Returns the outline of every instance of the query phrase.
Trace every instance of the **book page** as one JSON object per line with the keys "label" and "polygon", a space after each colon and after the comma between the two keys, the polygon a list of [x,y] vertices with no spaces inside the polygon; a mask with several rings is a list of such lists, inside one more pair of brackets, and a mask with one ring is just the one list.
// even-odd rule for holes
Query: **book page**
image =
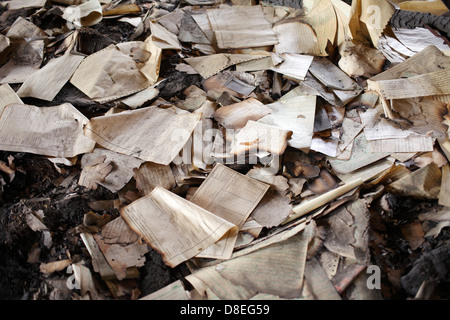
{"label": "book page", "polygon": [[370,141],[374,140],[387,139],[393,139],[406,138],[411,135],[417,135],[412,131],[403,129],[399,125],[394,122],[384,118],[381,105],[378,108],[368,109],[364,112],[359,112],[359,114],[361,121],[364,126],[364,132],[366,139]]}
{"label": "book page", "polygon": [[[214,214],[235,225],[240,229],[269,188],[269,185],[241,174],[221,164],[217,164],[193,196],[190,201]],[[196,257],[206,257],[220,259],[226,259],[230,258],[237,239],[237,232],[232,231],[221,240],[198,255]]]}
{"label": "book page", "polygon": [[375,140],[369,141],[369,150],[372,152],[390,152],[404,152],[408,153],[413,152],[427,152],[433,150],[433,139],[430,137],[414,136],[410,136],[402,139],[387,139]]}
{"label": "book page", "polygon": [[116,114],[105,116],[95,117],[91,119],[84,129],[85,135],[95,141],[100,145],[107,149],[142,159],[143,160],[168,165],[178,154],[190,137],[195,127],[201,118],[201,114],[191,113],[176,114],[172,112],[156,107],[147,107],[141,109],[126,111]]}
{"label": "book page", "polygon": [[302,292],[303,281],[309,238],[307,232],[301,232],[284,241],[262,248],[257,251],[220,263],[216,268],[221,276],[235,284],[243,285],[247,290],[271,294],[284,298],[293,298],[300,297]]}
{"label": "book page", "polygon": [[120,211],[123,218],[132,229],[137,233],[151,246],[162,255],[163,260],[168,266],[173,267],[193,257],[217,241],[225,234],[230,231],[236,232],[236,226],[187,200],[161,187],[157,186],[152,193],[133,202],[129,205],[122,208]]}
{"label": "book page", "polygon": [[217,46],[221,49],[259,47],[277,44],[278,40],[276,34],[272,29],[271,23],[265,18],[263,10],[260,6],[233,6],[231,7],[222,7],[218,9],[209,9],[206,11],[217,42]]}
{"label": "book page", "polygon": [[16,92],[8,85],[10,84],[2,84],[4,85],[0,85],[0,118],[5,107],[10,104],[21,104],[23,103],[21,99],[17,96]]}
{"label": "book page", "polygon": [[95,142],[83,135],[83,126],[88,123],[88,119],[68,102],[61,105],[52,107],[40,108],[35,106],[22,104],[9,104],[4,110],[0,119],[0,149],[9,151],[34,153],[44,155],[58,157],[73,157],[79,154],[90,152],[94,149]]}
{"label": "book page", "polygon": [[380,93],[384,99],[399,99],[417,97],[450,94],[450,68],[446,68],[438,71],[423,74],[406,78],[387,80],[379,80],[375,83],[368,80],[369,88],[373,89]]}

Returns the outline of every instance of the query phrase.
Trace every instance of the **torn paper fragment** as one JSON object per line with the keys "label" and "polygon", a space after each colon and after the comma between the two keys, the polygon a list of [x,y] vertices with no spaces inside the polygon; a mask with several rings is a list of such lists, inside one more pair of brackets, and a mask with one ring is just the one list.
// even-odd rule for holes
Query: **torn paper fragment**
{"label": "torn paper fragment", "polygon": [[146,241],[151,246],[162,255],[164,261],[168,266],[173,267],[193,257],[217,241],[225,234],[236,226],[217,216],[163,188],[158,186],[150,194],[135,201],[121,209],[121,215],[128,225]]}
{"label": "torn paper fragment", "polygon": [[312,55],[320,55],[321,53],[316,34],[312,27],[308,24],[297,21],[287,21],[275,25],[273,28],[276,33],[279,40],[279,43],[274,46],[274,52],[279,54],[286,53],[292,53]]}
{"label": "torn paper fragment", "polygon": [[13,10],[25,8],[40,8],[44,7],[47,1],[48,0],[12,0],[8,2],[8,8],[9,10]]}
{"label": "torn paper fragment", "polygon": [[283,154],[287,146],[287,140],[292,136],[292,131],[283,129],[270,125],[249,120],[245,126],[236,134],[231,151],[232,154],[238,155],[248,151],[266,151],[272,154],[279,155]]}
{"label": "torn paper fragment", "polygon": [[178,114],[156,107],[148,107],[106,116],[95,117],[91,119],[84,129],[85,136],[89,137],[105,148],[120,153],[139,158],[143,160],[168,165],[175,158],[186,143],[198,122],[201,120],[201,114],[189,113]]}
{"label": "torn paper fragment", "polygon": [[438,197],[438,203],[443,206],[450,207],[450,199],[447,194],[450,194],[450,166],[448,163],[442,167],[442,176],[440,190]]}
{"label": "torn paper fragment", "polygon": [[44,100],[51,101],[53,100],[62,88],[69,80],[84,58],[84,56],[69,54],[51,60],[41,69],[31,74],[24,82],[17,92],[19,97],[32,97]]}
{"label": "torn paper fragment", "polygon": [[88,119],[68,102],[62,105],[51,107],[44,107],[40,108],[32,105],[16,104],[8,105],[4,110],[0,119],[0,149],[9,151],[22,152],[27,152],[57,157],[73,157],[79,154],[90,152],[94,149],[95,142],[83,135],[83,126],[88,123]]}
{"label": "torn paper fragment", "polygon": [[272,67],[269,69],[271,70],[284,75],[287,79],[292,79],[295,81],[300,81],[304,80],[308,71],[313,60],[313,56],[309,55],[305,55],[288,53],[284,53],[280,55],[283,62]]}
{"label": "torn paper fragment", "polygon": [[354,44],[348,40],[344,45],[343,49],[340,50],[341,57],[338,62],[339,68],[352,78],[361,77],[369,78],[381,72],[385,62],[386,58],[380,50],[361,44]]}
{"label": "torn paper fragment", "polygon": [[138,235],[133,231],[130,228],[126,223],[121,216],[120,216],[104,225],[101,230],[101,235],[104,242],[109,244],[113,244],[113,243],[125,245],[133,243],[138,241],[139,239]]}
{"label": "torn paper fragment", "polygon": [[397,80],[408,80],[400,78],[415,76],[444,70],[450,68],[450,58],[437,48],[431,45],[403,62],[396,65],[383,72],[369,79],[372,81],[391,80],[399,79]]}
{"label": "torn paper fragment", "polygon": [[[221,164],[216,165],[190,200],[193,203],[229,222],[236,226],[239,230],[243,225],[269,188],[269,185],[241,174]],[[230,232],[222,239],[196,256],[198,257],[204,257],[224,259],[230,258],[237,239],[237,233]]]}
{"label": "torn paper fragment", "polygon": [[245,126],[248,120],[256,121],[265,116],[269,114],[272,110],[268,107],[255,98],[251,97],[251,98],[244,100],[241,102],[232,104],[218,108],[213,115],[218,124],[222,126],[227,129],[232,129],[236,130],[241,129]]}
{"label": "torn paper fragment", "polygon": [[289,187],[287,178],[280,175],[275,175],[264,168],[255,167],[246,174],[253,178],[264,182],[270,185],[269,189],[251,214],[251,218],[260,224],[265,227],[271,227],[278,226],[289,214],[292,208],[289,196],[287,195]]}
{"label": "torn paper fragment", "polygon": [[126,245],[118,244],[108,244],[104,242],[100,234],[94,234],[94,238],[98,246],[102,252],[105,258],[113,270],[118,280],[124,280],[127,276],[127,269],[133,267],[143,267],[146,259],[144,255],[149,251],[147,244],[135,242],[131,244]]}
{"label": "torn paper fragment", "polygon": [[353,39],[362,41],[366,40],[370,40],[375,48],[377,47],[379,39],[388,23],[395,11],[395,7],[388,1],[372,0],[366,1],[358,0],[352,3],[352,16],[349,25],[352,33]]}
{"label": "torn paper fragment", "polygon": [[151,34],[151,38],[156,45],[162,49],[168,49],[181,50],[181,47],[176,35],[167,30],[167,29],[158,23],[150,23]]}
{"label": "torn paper fragment", "polygon": [[310,287],[313,298],[317,300],[341,300],[341,297],[336,289],[333,285],[328,276],[325,270],[316,258],[311,259],[306,261],[305,268],[305,281]]}
{"label": "torn paper fragment", "polygon": [[89,189],[96,190],[98,186],[112,170],[112,166],[110,162],[105,161],[106,156],[99,156],[86,164],[80,174],[78,184],[85,187]]}
{"label": "torn paper fragment", "polygon": [[233,282],[222,277],[218,271],[216,266],[210,266],[201,268],[188,275],[186,279],[195,289],[201,297],[208,299],[215,300],[219,299],[224,300],[247,300],[254,296],[257,292],[253,289],[249,289],[239,284],[233,283]]}
{"label": "torn paper fragment", "polygon": [[392,28],[393,33],[398,40],[409,49],[415,53],[419,52],[426,48],[427,46],[432,45],[436,47],[442,51],[446,50],[450,50],[450,46],[443,41],[441,37],[435,36],[429,29],[417,27],[412,29],[402,28]]}
{"label": "torn paper fragment", "polygon": [[194,43],[197,44],[210,45],[211,43],[204,30],[198,24],[194,18],[195,15],[189,10],[183,10],[184,13],[179,25],[179,31],[177,35],[179,40],[182,42]]}
{"label": "torn paper fragment", "polygon": [[94,271],[100,273],[102,279],[107,280],[112,279],[116,279],[115,273],[104,256],[94,238],[93,234],[85,232],[80,234],[80,236],[85,246],[88,251],[91,258],[92,267]]}
{"label": "torn paper fragment", "polygon": [[327,219],[331,228],[327,231],[327,236],[324,242],[324,246],[330,251],[345,257],[356,260],[361,264],[368,262],[369,250],[368,246],[369,236],[368,232],[369,222],[369,216],[366,202],[362,199],[357,200],[339,208],[331,215]]}
{"label": "torn paper fragment", "polygon": [[81,160],[82,173],[85,169],[85,167],[90,166],[92,161],[99,157],[105,157],[104,161],[111,164],[111,171],[101,180],[98,183],[112,192],[117,192],[127,184],[133,176],[133,169],[138,168],[143,161],[139,159],[102,148],[96,148],[93,152],[84,154]]}
{"label": "torn paper fragment", "polygon": [[334,43],[334,40],[336,36],[337,28],[337,22],[336,13],[332,3],[330,0],[319,0],[314,2],[314,6],[303,16],[301,17],[301,21],[311,25],[314,30],[316,34],[320,51],[320,56],[327,56],[328,54],[326,50],[327,48],[328,42]]}
{"label": "torn paper fragment", "polygon": [[266,107],[272,110],[271,113],[258,120],[259,123],[263,123],[281,128],[292,132],[291,138],[287,142],[289,146],[299,149],[309,150],[312,141],[316,108],[316,96],[312,95],[302,95],[287,99],[281,99],[281,101],[266,105]]}
{"label": "torn paper fragment", "polygon": [[33,39],[38,38],[47,37],[47,34],[40,28],[31,22],[24,18],[20,16],[14,22],[9,28],[6,36],[10,39]]}
{"label": "torn paper fragment", "polygon": [[122,103],[133,109],[137,108],[141,106],[145,103],[159,96],[159,90],[152,86],[148,88],[129,96],[121,100]]}

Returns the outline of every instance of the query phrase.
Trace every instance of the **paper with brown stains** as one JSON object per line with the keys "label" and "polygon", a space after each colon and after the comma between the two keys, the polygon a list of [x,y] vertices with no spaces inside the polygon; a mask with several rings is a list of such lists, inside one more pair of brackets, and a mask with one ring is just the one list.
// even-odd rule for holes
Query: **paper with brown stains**
{"label": "paper with brown stains", "polygon": [[168,190],[170,190],[177,185],[175,178],[170,165],[164,165],[151,162],[145,162],[138,168],[134,168],[134,177],[136,182],[136,186],[142,195],[147,195],[151,193],[156,186],[160,186]]}
{"label": "paper with brown stains", "polygon": [[272,110],[255,98],[251,97],[251,98],[244,100],[241,102],[221,107],[216,110],[214,114],[214,118],[218,123],[220,125],[224,127],[224,128],[237,130],[242,129],[246,124],[248,120],[256,121],[265,116],[269,114]]}
{"label": "paper with brown stains", "polygon": [[239,155],[249,151],[253,152],[264,151],[277,155],[281,155],[287,147],[287,142],[293,132],[290,130],[283,129],[273,125],[269,125],[251,120],[249,120],[245,126],[236,134],[234,142],[230,151],[231,154]]}
{"label": "paper with brown stains", "polygon": [[84,59],[75,72],[70,80],[72,84],[92,99],[100,103],[102,103],[124,97],[143,90],[155,84],[158,79],[161,56],[161,48],[157,47],[149,38],[144,41],[137,41],[125,42],[109,46],[104,49],[90,55]]}
{"label": "paper with brown stains", "polygon": [[66,8],[63,13],[62,18],[73,24],[78,28],[84,27],[88,27],[94,25],[98,23],[103,19],[101,3],[97,0],[90,0],[78,5],[72,5]]}

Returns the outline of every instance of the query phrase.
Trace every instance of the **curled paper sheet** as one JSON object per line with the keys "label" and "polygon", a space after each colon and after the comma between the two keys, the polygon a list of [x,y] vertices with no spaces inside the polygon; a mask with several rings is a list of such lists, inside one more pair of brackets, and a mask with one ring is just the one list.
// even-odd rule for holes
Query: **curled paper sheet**
{"label": "curled paper sheet", "polygon": [[100,22],[103,19],[101,3],[97,0],[90,0],[86,2],[79,5],[72,5],[66,8],[62,17],[66,20],[71,23],[77,28],[85,27],[94,25]]}

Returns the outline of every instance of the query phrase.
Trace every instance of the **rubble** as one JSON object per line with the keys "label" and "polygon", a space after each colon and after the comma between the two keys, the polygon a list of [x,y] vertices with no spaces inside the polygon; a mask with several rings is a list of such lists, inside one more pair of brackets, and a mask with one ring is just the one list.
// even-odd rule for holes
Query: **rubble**
{"label": "rubble", "polygon": [[450,54],[447,4],[438,0],[427,6],[416,1],[366,0],[259,0],[54,0],[0,1],[0,299],[37,300],[370,300],[449,299],[449,159]]}

